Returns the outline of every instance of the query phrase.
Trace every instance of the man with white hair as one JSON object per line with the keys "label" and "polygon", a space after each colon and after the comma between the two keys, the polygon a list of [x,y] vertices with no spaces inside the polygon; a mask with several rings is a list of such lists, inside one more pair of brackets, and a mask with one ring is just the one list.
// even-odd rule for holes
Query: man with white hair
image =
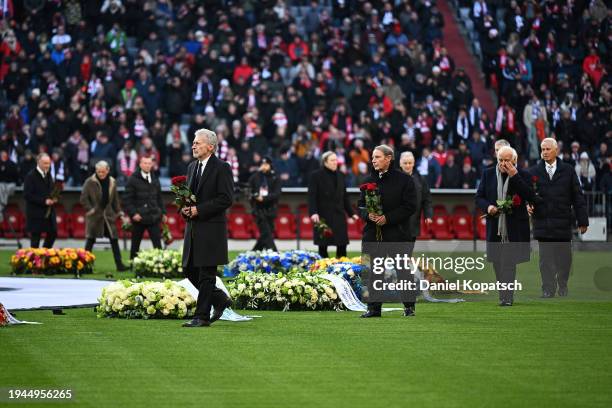
{"label": "man with white hair", "polygon": [[40,153],[37,158],[37,166],[28,173],[24,181],[24,199],[26,203],[26,229],[30,234],[32,248],[38,248],[39,246],[42,232],[46,234],[43,247],[50,248],[53,246],[57,233],[57,227],[54,206],[58,200],[51,197],[54,182],[50,171],[51,163],[51,159],[49,155],[45,153]]}
{"label": "man with white hair", "polygon": [[[537,198],[530,184],[530,177],[528,172],[517,168],[517,153],[511,146],[501,146],[497,152],[497,165],[485,170],[475,198],[477,207],[481,209],[487,216],[487,260],[493,263],[497,282],[508,284],[515,281],[517,263],[527,262],[530,258],[529,244],[530,240],[530,234],[529,219],[526,206],[526,202],[535,202]],[[513,290],[499,290],[499,296],[500,306],[513,306]],[[508,200],[512,200],[512,211],[503,211],[497,204],[498,200]]]}
{"label": "man with white hair", "polygon": [[533,236],[539,241],[540,259],[539,263],[542,280],[542,298],[553,298],[558,290],[558,296],[567,296],[568,291],[567,287],[572,260],[571,241],[576,218],[579,231],[583,234],[587,231],[589,223],[586,205],[581,186],[573,167],[557,158],[558,150],[557,140],[551,138],[544,138],[541,143],[541,154],[542,160],[530,170],[538,195],[543,199],[529,210],[533,217]]}
{"label": "man with white hair", "polygon": [[[217,267],[228,263],[228,241],[226,211],[232,206],[234,188],[232,171],[228,163],[221,161],[215,154],[218,144],[216,132],[204,128],[196,131],[192,146],[192,152],[195,159],[187,168],[187,183],[196,199],[196,205],[181,208],[181,213],[187,221],[184,238],[182,265],[186,276],[199,291],[194,319],[182,325],[186,327],[201,327],[208,326],[220,318],[224,310],[231,305],[231,301],[222,290],[216,287]],[[214,307],[214,313],[211,317],[211,306]]]}

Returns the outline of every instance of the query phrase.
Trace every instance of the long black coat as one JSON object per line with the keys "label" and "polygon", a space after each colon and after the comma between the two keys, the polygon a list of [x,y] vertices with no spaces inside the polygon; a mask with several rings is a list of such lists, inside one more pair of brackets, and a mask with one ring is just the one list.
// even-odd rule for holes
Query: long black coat
{"label": "long black coat", "polygon": [[50,217],[45,217],[49,207],[45,203],[45,199],[50,198],[53,188],[53,181],[49,171],[44,179],[35,167],[26,176],[24,182],[24,198],[26,202],[26,230],[31,233],[52,232],[57,230],[55,209],[51,208]]}
{"label": "long black coat", "polygon": [[163,203],[160,184],[158,179],[151,174],[151,184],[142,176],[140,169],[131,175],[128,180],[123,198],[123,207],[127,214],[131,217],[138,213],[142,217],[141,224],[148,225],[159,223],[165,211]]}
{"label": "long black coat", "polygon": [[420,224],[421,214],[422,212],[425,218],[433,218],[433,212],[431,194],[429,185],[426,179],[421,176],[417,171],[413,171],[412,178],[415,186],[416,208],[415,212],[410,216],[410,228],[411,240],[415,240],[420,233]]}
{"label": "long black coat", "polygon": [[278,200],[279,200],[281,193],[281,181],[275,173],[271,172],[264,175],[264,172],[258,171],[251,175],[248,181],[249,188],[251,192],[252,197],[259,193],[264,181],[263,178],[264,176],[268,187],[268,195],[264,197],[262,202],[251,199],[252,211],[255,216],[262,215],[262,216],[275,217],[277,213]]}
{"label": "long black coat", "polygon": [[[380,178],[376,173],[367,180],[368,183],[376,183],[380,194],[382,198],[383,215],[385,215],[387,222],[382,228],[382,242],[406,242],[412,240],[412,235],[410,229],[410,218],[416,209],[416,196],[414,182],[412,178],[408,175],[395,169],[390,169]],[[359,201],[360,216],[366,222],[363,232],[362,242],[376,242],[376,224],[369,219],[365,204],[365,194],[362,190]]]}
{"label": "long black coat", "polygon": [[[529,173],[519,168],[518,173],[510,178],[507,193],[511,198],[516,194],[520,197],[522,202],[518,207],[514,207],[511,214],[506,215],[509,245],[505,245],[506,259],[511,259],[517,263],[527,262],[530,258],[530,234],[529,217],[526,207],[527,202],[536,203],[535,193],[531,187]],[[489,206],[496,205],[497,197],[497,186],[496,165],[485,170],[475,197],[477,207],[486,214]],[[498,227],[499,217],[487,217],[487,234],[486,238],[487,244],[487,257],[489,261],[496,261],[500,259],[501,253],[501,238],[498,234]]]}
{"label": "long black coat", "polygon": [[336,245],[348,245],[349,241],[347,228],[346,215],[353,216],[354,212],[350,204],[346,190],[345,177],[340,171],[332,172],[324,167],[311,173],[308,191],[308,203],[310,215],[317,214],[323,219],[333,232],[333,236],[328,238],[320,236],[319,232],[315,228],[313,236],[315,245],[321,245],[325,246]]}
{"label": "long black coat", "polygon": [[529,170],[532,176],[537,176],[537,193],[542,198],[542,202],[536,206],[533,218],[533,234],[535,239],[569,241],[572,237],[572,231],[576,219],[578,226],[589,226],[588,215],[584,197],[577,176],[573,167],[557,159],[557,168],[551,181],[546,171],[544,161],[540,162]]}
{"label": "long black coat", "polygon": [[[228,263],[228,241],[226,210],[232,206],[234,188],[232,172],[228,163],[223,162],[213,155],[209,159],[200,180],[198,189],[194,191],[198,216],[188,221],[185,230],[182,264],[186,268],[191,254],[193,261],[193,266],[198,267],[223,265]],[[197,160],[188,165],[187,182],[191,187],[197,167]]]}

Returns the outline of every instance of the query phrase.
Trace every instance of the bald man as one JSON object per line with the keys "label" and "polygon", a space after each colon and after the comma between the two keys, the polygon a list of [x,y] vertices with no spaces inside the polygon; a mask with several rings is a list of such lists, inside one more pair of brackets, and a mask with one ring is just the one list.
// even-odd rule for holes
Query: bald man
{"label": "bald man", "polygon": [[553,298],[558,290],[558,296],[568,296],[568,280],[572,262],[571,243],[574,228],[577,224],[579,231],[584,234],[587,230],[589,223],[586,205],[582,190],[574,168],[558,159],[558,149],[557,140],[550,138],[545,138],[541,143],[541,154],[542,160],[535,166],[530,169],[531,175],[538,179],[535,181],[537,194],[542,198],[541,203],[529,209],[533,219],[533,236],[539,241],[540,259],[539,263],[542,280],[542,298]]}
{"label": "bald man", "polygon": [[30,234],[32,248],[39,248],[41,236],[44,232],[45,236],[43,247],[48,248],[52,247],[57,235],[57,227],[54,206],[58,201],[51,198],[54,182],[50,173],[51,159],[48,154],[43,153],[37,156],[37,166],[28,173],[24,181],[24,197],[26,204],[26,229]]}

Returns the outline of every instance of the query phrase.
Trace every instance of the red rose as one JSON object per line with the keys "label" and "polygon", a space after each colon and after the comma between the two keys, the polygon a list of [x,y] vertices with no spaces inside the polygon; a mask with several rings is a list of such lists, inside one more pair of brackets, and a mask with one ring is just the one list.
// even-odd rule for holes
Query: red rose
{"label": "red rose", "polygon": [[377,190],[377,184],[375,183],[367,183],[367,190],[369,191],[373,191]]}
{"label": "red rose", "polygon": [[518,194],[514,194],[512,198],[512,205],[515,207],[517,207],[521,205],[522,204],[522,200],[520,196]]}
{"label": "red rose", "polygon": [[333,233],[331,229],[326,229],[325,231],[324,229],[323,235],[324,237],[329,238],[333,236]]}
{"label": "red rose", "polygon": [[361,184],[359,188],[360,188],[361,191],[366,191],[367,189],[367,187],[369,183],[363,183],[365,184]]}
{"label": "red rose", "polygon": [[186,176],[176,176],[171,179],[171,184],[175,186],[182,185],[180,184],[185,184],[187,179]]}
{"label": "red rose", "polygon": [[539,179],[538,176],[534,175],[533,175],[531,179],[532,181],[532,183],[537,183],[538,179]]}

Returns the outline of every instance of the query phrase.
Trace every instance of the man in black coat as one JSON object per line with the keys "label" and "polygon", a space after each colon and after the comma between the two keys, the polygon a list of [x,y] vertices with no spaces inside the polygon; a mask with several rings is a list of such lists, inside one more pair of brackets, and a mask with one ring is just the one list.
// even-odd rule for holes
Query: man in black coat
{"label": "man in black coat", "polygon": [[[232,172],[229,164],[223,162],[214,155],[218,145],[218,140],[215,133],[207,129],[196,130],[192,148],[193,155],[196,160],[188,166],[187,182],[196,199],[196,205],[182,208],[181,213],[187,220],[184,240],[182,264],[186,276],[199,291],[195,316],[193,320],[184,324],[183,327],[197,327],[208,326],[220,318],[224,310],[231,305],[231,301],[222,290],[216,287],[217,267],[228,263],[228,241],[226,211],[232,205],[234,188]],[[210,316],[211,306],[214,306],[214,314]]]}
{"label": "man in black coat", "polygon": [[575,224],[574,215],[576,219],[579,230],[583,234],[587,231],[589,223],[585,200],[577,176],[573,167],[557,159],[558,149],[556,139],[546,138],[541,142],[541,156],[543,160],[529,170],[536,185],[536,193],[543,199],[530,210],[533,215],[533,236],[539,241],[540,259],[539,263],[542,280],[542,298],[553,298],[558,288],[558,296],[567,296],[568,290],[567,285],[572,262],[571,243],[572,235]]}
{"label": "man in black coat", "polygon": [[135,258],[139,250],[144,231],[148,231],[154,248],[161,248],[161,236],[160,221],[166,222],[165,210],[162,199],[160,181],[152,174],[153,161],[151,157],[143,156],[139,162],[139,170],[134,172],[129,178],[125,190],[123,204],[124,208],[130,219],[132,224],[132,228],[131,232],[132,236],[130,259]]}
{"label": "man in black coat", "polygon": [[[308,200],[309,212],[313,225],[314,232],[313,236],[315,245],[319,246],[319,254],[324,258],[330,257],[326,248],[331,245],[337,245],[336,256],[338,258],[348,255],[346,249],[349,242],[347,228],[346,215],[356,220],[360,217],[354,212],[350,204],[346,190],[345,177],[341,172],[337,171],[338,167],[337,155],[329,150],[322,155],[322,168],[313,172],[310,177],[308,192]],[[328,236],[323,235],[314,225],[320,221],[324,221],[328,225],[332,235]]]}
{"label": "man in black coat", "polygon": [[412,152],[407,151],[400,154],[400,167],[402,171],[412,177],[415,187],[416,207],[415,211],[410,218],[410,232],[411,238],[410,240],[414,242],[420,233],[420,227],[421,215],[423,215],[425,224],[427,225],[431,225],[433,221],[433,209],[430,189],[427,180],[420,175],[418,171],[414,171],[415,162],[415,158]]}
{"label": "man in black coat", "polygon": [[[529,173],[516,167],[517,161],[517,152],[509,146],[503,146],[497,151],[497,166],[488,168],[484,172],[476,194],[476,204],[487,216],[487,260],[493,263],[497,282],[508,284],[515,282],[517,264],[529,261],[530,257],[530,229],[526,203],[535,203],[537,199],[530,185],[530,177]],[[513,290],[508,289],[499,291],[500,306],[513,306]],[[497,206],[497,200],[513,199],[512,213],[502,213]]]}
{"label": "man in black coat", "polygon": [[47,233],[42,247],[48,248],[52,247],[56,238],[57,234],[56,214],[53,206],[57,203],[57,199],[51,199],[54,183],[50,173],[51,160],[49,155],[45,153],[41,153],[37,158],[37,166],[28,173],[24,181],[24,198],[26,202],[26,230],[30,233],[31,239],[31,248],[38,248],[40,243],[41,233]]}
{"label": "man in black coat", "polygon": [[[367,183],[376,183],[381,197],[382,207],[382,215],[368,213],[366,205],[366,193],[362,190],[358,205],[362,219],[366,222],[363,231],[362,244],[375,242],[394,243],[407,243],[413,238],[410,229],[411,217],[416,208],[416,196],[414,182],[411,177],[392,167],[394,155],[393,149],[386,145],[380,145],[375,148],[372,155],[372,163],[375,171]],[[404,306],[404,316],[414,316],[416,291],[407,291]],[[364,318],[381,317],[381,302],[370,302],[368,306],[368,311],[361,316]],[[377,226],[380,227],[381,234],[380,241],[377,236]]]}
{"label": "man in black coat", "polygon": [[248,183],[251,194],[251,198],[252,210],[260,235],[253,249],[254,250],[260,250],[271,249],[276,251],[276,246],[274,242],[274,224],[277,213],[277,207],[281,192],[281,182],[275,173],[272,167],[272,160],[268,157],[264,157],[261,161],[259,171],[254,173],[249,179]]}

